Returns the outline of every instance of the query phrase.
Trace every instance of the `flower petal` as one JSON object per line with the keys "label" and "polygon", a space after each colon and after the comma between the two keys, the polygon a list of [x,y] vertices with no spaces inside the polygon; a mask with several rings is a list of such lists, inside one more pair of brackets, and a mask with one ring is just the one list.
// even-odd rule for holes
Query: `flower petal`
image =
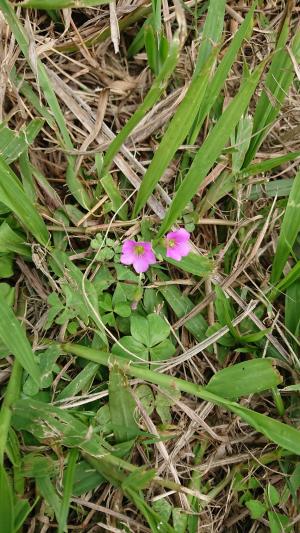
{"label": "flower petal", "polygon": [[191,251],[190,244],[189,242],[181,242],[183,243],[179,243],[176,247],[176,251],[177,250],[179,254],[180,252],[181,257],[183,257],[187,256],[190,252]]}
{"label": "flower petal", "polygon": [[152,250],[150,249],[145,251],[143,255],[143,259],[144,258],[149,262],[147,263],[152,264],[156,263],[156,258]]}
{"label": "flower petal", "polygon": [[131,240],[126,240],[123,242],[122,249],[122,253],[133,252],[135,247],[137,243],[135,241]]}
{"label": "flower petal", "polygon": [[124,253],[126,254],[122,254],[120,258],[120,262],[125,265],[132,265],[135,260],[136,256],[132,253]]}
{"label": "flower petal", "polygon": [[180,229],[173,232],[168,233],[167,235],[167,239],[170,239],[175,240],[176,244],[177,243],[187,242],[188,241],[190,237],[190,233],[186,230],[184,228],[180,228]]}
{"label": "flower petal", "polygon": [[166,258],[167,257],[171,258],[177,261],[180,261],[182,257],[182,256],[179,250],[178,251],[178,247],[173,247],[175,248],[167,248],[166,254]]}
{"label": "flower petal", "polygon": [[149,266],[149,261],[144,256],[136,256],[134,262],[133,261],[133,266],[136,272],[138,273],[142,273],[147,271]]}

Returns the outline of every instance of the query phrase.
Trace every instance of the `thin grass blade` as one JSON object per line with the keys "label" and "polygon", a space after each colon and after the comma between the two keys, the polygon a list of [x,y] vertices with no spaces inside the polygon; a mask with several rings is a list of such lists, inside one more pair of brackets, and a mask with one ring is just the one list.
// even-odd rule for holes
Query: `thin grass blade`
{"label": "thin grass blade", "polygon": [[31,202],[25,193],[20,182],[17,177],[10,168],[0,156],[0,201],[10,209],[16,216],[24,227],[36,238],[38,242],[44,246],[48,245],[50,238],[46,225],[35,207]]}
{"label": "thin grass blade", "polygon": [[187,204],[196,193],[202,182],[210,169],[217,160],[240,119],[246,110],[259,81],[265,65],[264,61],[255,70],[251,76],[244,82],[240,90],[220,118],[218,122],[206,139],[197,153],[191,167],[179,188],[167,212],[164,220],[159,231],[158,238],[168,231],[182,213]]}
{"label": "thin grass blade", "polygon": [[202,101],[210,78],[212,66],[216,56],[216,51],[214,51],[207,63],[204,71],[193,78],[186,94],[169,125],[145,175],[138,193],[134,210],[133,217],[137,215],[144,206],[177,150],[186,137],[196,116]]}
{"label": "thin grass blade", "polygon": [[17,319],[12,309],[8,304],[0,292],[0,339],[13,355],[14,355],[21,365],[28,373],[35,382],[36,384],[40,385],[40,371],[35,361],[31,346],[21,325]]}
{"label": "thin grass blade", "polygon": [[67,529],[67,523],[73,486],[76,464],[78,457],[78,449],[72,449],[69,454],[68,458],[68,462],[64,478],[63,489],[64,487],[63,495],[59,512],[58,517],[58,533],[64,533]]}
{"label": "thin grass blade", "polygon": [[300,170],[295,177],[292,189],[290,193],[285,213],[282,224],[275,254],[272,267],[271,280],[273,284],[277,283],[282,275],[283,269],[291,252],[297,236],[300,230]]}
{"label": "thin grass blade", "polygon": [[103,173],[105,173],[110,167],[115,155],[116,155],[122,145],[133,130],[144,117],[148,110],[152,108],[165,89],[168,81],[177,64],[180,50],[180,41],[178,33],[175,35],[169,50],[168,56],[156,79],[155,79],[151,88],[147,94],[143,102],[135,112],[115,138],[108,149],[104,158]]}
{"label": "thin grass blade", "polygon": [[[41,61],[37,57],[36,64],[32,63],[29,51],[29,40],[24,29],[16,15],[12,5],[6,0],[0,0],[0,9],[4,16],[20,47],[23,54],[37,77],[39,85],[42,90],[57,124],[62,138],[64,147],[70,150],[74,148],[66,125],[64,116],[61,110],[50,80],[49,79],[46,69]],[[75,158],[68,155],[67,183],[71,192],[77,200],[83,207],[88,208],[91,202],[90,198],[75,173]]]}
{"label": "thin grass blade", "polygon": [[[289,88],[294,78],[294,68],[290,56],[285,48],[289,34],[289,20],[288,16],[283,26],[269,70],[265,82],[265,88],[260,97],[257,104],[254,117],[253,133],[253,137],[246,155],[243,166],[245,167],[249,165],[255,156],[256,152],[266,136],[271,126],[276,118],[289,90]],[[294,37],[291,48],[296,60],[300,61],[300,30],[298,29]]]}

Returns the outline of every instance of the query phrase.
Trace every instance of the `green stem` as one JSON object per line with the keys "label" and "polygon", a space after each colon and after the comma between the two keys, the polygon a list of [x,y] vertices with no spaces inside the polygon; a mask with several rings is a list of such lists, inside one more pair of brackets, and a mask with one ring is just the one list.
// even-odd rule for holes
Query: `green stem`
{"label": "green stem", "polygon": [[15,359],[7,388],[1,408],[0,415],[0,426],[1,430],[0,435],[0,464],[3,465],[4,454],[6,446],[9,428],[12,414],[11,409],[12,406],[17,399],[19,395],[21,386],[22,375],[23,369],[19,362]]}

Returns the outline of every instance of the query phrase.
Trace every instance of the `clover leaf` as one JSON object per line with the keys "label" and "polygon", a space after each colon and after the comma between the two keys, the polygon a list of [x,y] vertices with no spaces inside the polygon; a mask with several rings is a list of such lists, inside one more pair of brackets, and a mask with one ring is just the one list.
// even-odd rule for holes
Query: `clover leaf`
{"label": "clover leaf", "polygon": [[112,350],[115,354],[129,358],[128,351],[145,360],[149,359],[153,361],[158,361],[167,359],[175,353],[175,347],[168,338],[170,334],[170,328],[163,318],[153,312],[146,317],[138,314],[132,314],[131,319],[130,328],[131,336],[126,336],[113,346]]}

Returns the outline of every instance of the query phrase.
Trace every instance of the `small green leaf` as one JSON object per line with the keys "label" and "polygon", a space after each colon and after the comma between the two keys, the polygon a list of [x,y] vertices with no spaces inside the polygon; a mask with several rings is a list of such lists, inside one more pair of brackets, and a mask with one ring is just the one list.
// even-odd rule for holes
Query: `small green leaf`
{"label": "small green leaf", "polygon": [[258,519],[262,517],[265,513],[267,509],[266,505],[258,500],[251,499],[253,500],[250,500],[246,501],[246,505],[250,512],[252,520],[253,519]]}
{"label": "small green leaf", "polygon": [[165,340],[150,349],[150,357],[152,361],[159,361],[168,359],[172,356],[173,356],[176,350],[175,346],[172,343],[169,339],[165,339]]}
{"label": "small green leaf", "polygon": [[150,339],[149,324],[147,319],[136,313],[131,316],[131,334],[134,339],[145,346],[148,347],[150,346]]}
{"label": "small green leaf", "polygon": [[112,348],[112,352],[117,355],[124,357],[128,359],[132,359],[128,351],[136,356],[144,360],[148,360],[149,355],[147,350],[143,344],[131,336],[125,336],[120,339],[119,344],[115,343]]}
{"label": "small green leaf", "polygon": [[271,506],[273,506],[277,505],[280,501],[280,495],[276,488],[272,485],[269,483],[267,487],[266,494]]}
{"label": "small green leaf", "polygon": [[289,533],[292,531],[293,525],[289,526],[290,518],[287,516],[280,513],[275,512],[271,511],[268,511],[268,516],[270,529],[270,533]]}
{"label": "small green leaf", "polygon": [[162,317],[154,313],[150,313],[147,318],[149,330],[149,347],[152,347],[165,340],[169,336],[170,332],[170,328],[166,321]]}

